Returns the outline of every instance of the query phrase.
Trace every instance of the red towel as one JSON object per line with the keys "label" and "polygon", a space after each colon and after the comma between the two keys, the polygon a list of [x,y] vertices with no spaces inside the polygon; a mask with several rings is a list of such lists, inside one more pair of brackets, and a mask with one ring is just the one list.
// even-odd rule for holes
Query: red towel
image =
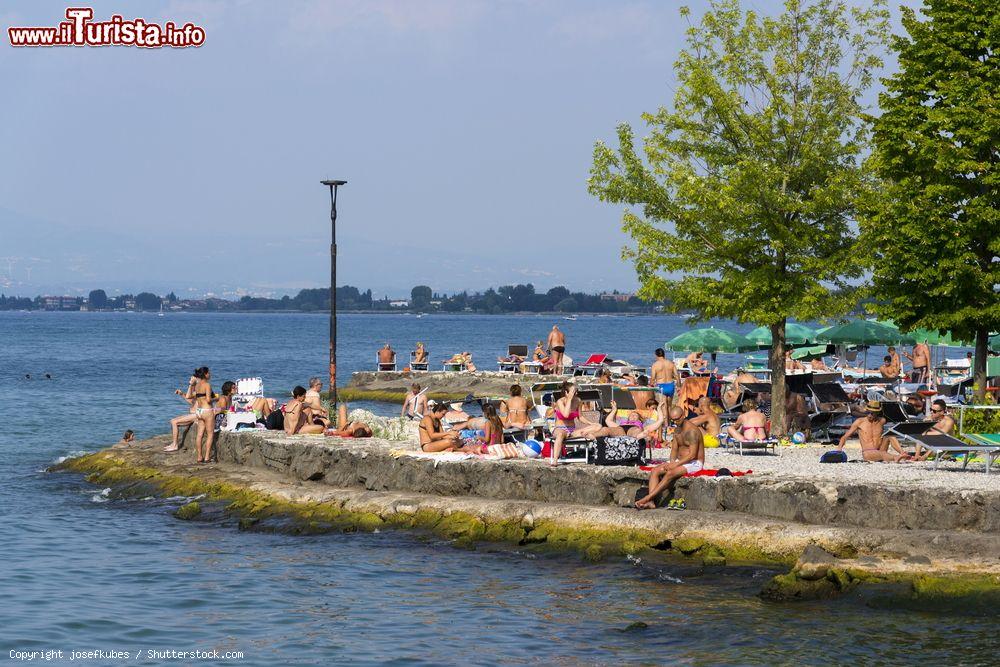
{"label": "red towel", "polygon": [[[694,473],[689,473],[685,474],[685,477],[701,477],[699,476],[713,477],[717,476],[718,469],[703,469]],[[732,471],[730,476],[737,477],[745,476],[752,473],[752,469],[745,471]],[[640,466],[640,469],[646,471],[650,471],[657,466],[651,465]]]}

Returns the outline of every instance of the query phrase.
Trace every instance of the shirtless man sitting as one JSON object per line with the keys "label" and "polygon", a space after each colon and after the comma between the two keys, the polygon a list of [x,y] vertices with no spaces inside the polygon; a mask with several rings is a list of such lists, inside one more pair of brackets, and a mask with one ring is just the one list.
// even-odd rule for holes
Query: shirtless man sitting
{"label": "shirtless man sitting", "polygon": [[665,356],[665,351],[661,348],[657,348],[654,352],[655,359],[651,369],[651,384],[657,388],[661,396],[661,401],[669,405],[675,393],[678,380],[677,370],[675,364]]}
{"label": "shirtless man sitting", "polygon": [[292,392],[293,399],[286,404],[284,412],[284,430],[287,435],[306,434],[322,434],[326,428],[322,425],[313,423],[309,416],[309,409],[305,403],[306,389],[297,385]]}
{"label": "shirtless man sitting", "polygon": [[[951,435],[954,430],[956,424],[954,418],[947,412],[947,405],[942,399],[937,399],[932,403],[931,412],[931,418],[936,424],[924,432],[925,435]],[[924,451],[920,443],[916,442],[914,459],[921,461],[926,460],[932,452],[930,450]]]}
{"label": "shirtless man sitting", "polygon": [[388,365],[395,363],[395,358],[396,354],[388,342],[377,352],[378,363],[380,367],[384,364]]}
{"label": "shirtless man sitting", "polygon": [[753,399],[748,398],[743,401],[742,408],[742,413],[737,419],[727,430],[728,435],[736,440],[743,442],[758,442],[766,440],[768,436],[767,427],[767,416],[759,410],[757,402]]}
{"label": "shirtless man sitting", "polygon": [[704,446],[707,448],[718,447],[720,443],[719,438],[721,431],[721,421],[718,415],[713,408],[711,399],[706,396],[702,396],[698,401],[696,410],[697,416],[687,421],[692,424],[700,428],[703,433]]}
{"label": "shirtless man sitting", "polygon": [[693,473],[703,469],[705,456],[703,438],[700,429],[694,427],[675,436],[672,443],[670,461],[655,467],[650,474],[647,495],[635,502],[636,509],[655,509],[657,497],[676,480],[689,473]]}
{"label": "shirtless man sitting", "polygon": [[883,363],[878,370],[882,378],[892,380],[898,379],[898,370],[893,361],[891,356],[887,355],[883,358]]}
{"label": "shirtless man sitting", "polygon": [[304,409],[308,409],[308,415],[312,423],[319,424],[325,427],[329,427],[330,422],[327,416],[327,411],[322,404],[321,398],[322,380],[316,376],[309,379],[309,388],[306,393]]}
{"label": "shirtless man sitting", "polygon": [[[837,449],[843,450],[847,440],[856,434],[861,444],[862,454],[865,461],[880,462],[892,462],[897,463],[911,460],[910,456],[903,451],[897,439],[893,436],[884,436],[883,432],[886,420],[882,415],[881,403],[877,401],[869,401],[866,406],[867,415],[854,421],[840,439]],[[890,445],[898,454],[891,454],[888,450]]]}

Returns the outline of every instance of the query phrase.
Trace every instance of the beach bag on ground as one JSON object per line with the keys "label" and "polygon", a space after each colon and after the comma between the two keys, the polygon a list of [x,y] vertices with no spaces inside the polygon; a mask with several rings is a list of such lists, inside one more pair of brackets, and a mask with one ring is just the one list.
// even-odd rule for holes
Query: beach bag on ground
{"label": "beach bag on ground", "polygon": [[820,462],[823,463],[844,463],[848,461],[848,458],[846,452],[839,450],[830,450],[821,455]]}
{"label": "beach bag on ground", "polygon": [[280,410],[276,409],[270,413],[264,422],[267,430],[284,430],[284,415]]}
{"label": "beach bag on ground", "polygon": [[646,445],[644,440],[629,436],[598,437],[595,445],[588,453],[588,463],[598,465],[637,466],[643,464]]}

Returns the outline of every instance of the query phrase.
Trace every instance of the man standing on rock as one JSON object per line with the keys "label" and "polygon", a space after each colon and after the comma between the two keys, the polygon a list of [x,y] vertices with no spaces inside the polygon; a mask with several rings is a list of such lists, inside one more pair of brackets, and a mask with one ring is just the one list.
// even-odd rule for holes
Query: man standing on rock
{"label": "man standing on rock", "polygon": [[652,385],[658,388],[662,398],[661,402],[665,401],[669,407],[673,396],[674,396],[678,379],[676,367],[674,363],[665,357],[665,351],[661,348],[657,348],[654,353],[655,359],[651,369],[651,381]]}
{"label": "man standing on rock", "polygon": [[559,328],[554,324],[548,336],[547,345],[551,355],[553,366],[553,374],[562,375],[564,371],[564,364],[563,359],[565,351],[566,339],[564,334]]}

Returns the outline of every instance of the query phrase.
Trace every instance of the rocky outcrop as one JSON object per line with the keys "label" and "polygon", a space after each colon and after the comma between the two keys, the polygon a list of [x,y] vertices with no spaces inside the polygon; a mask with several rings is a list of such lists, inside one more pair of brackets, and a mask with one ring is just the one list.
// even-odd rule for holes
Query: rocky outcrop
{"label": "rocky outcrop", "polygon": [[[648,474],[634,467],[564,466],[552,469],[534,460],[493,461],[475,460],[445,463],[408,456],[393,456],[391,448],[399,443],[287,437],[281,434],[250,432],[223,434],[218,443],[219,459],[242,466],[269,469],[302,480],[317,481],[340,488],[360,487],[376,491],[409,491],[445,496],[474,496],[491,499],[526,500],[587,505],[630,506],[638,489],[645,486]],[[984,491],[927,489],[856,483],[817,482],[748,476],[739,478],[692,478],[679,480],[675,493],[683,496],[689,509],[708,512],[733,512],[803,524],[901,530],[967,531],[1000,534],[1000,494]]]}

